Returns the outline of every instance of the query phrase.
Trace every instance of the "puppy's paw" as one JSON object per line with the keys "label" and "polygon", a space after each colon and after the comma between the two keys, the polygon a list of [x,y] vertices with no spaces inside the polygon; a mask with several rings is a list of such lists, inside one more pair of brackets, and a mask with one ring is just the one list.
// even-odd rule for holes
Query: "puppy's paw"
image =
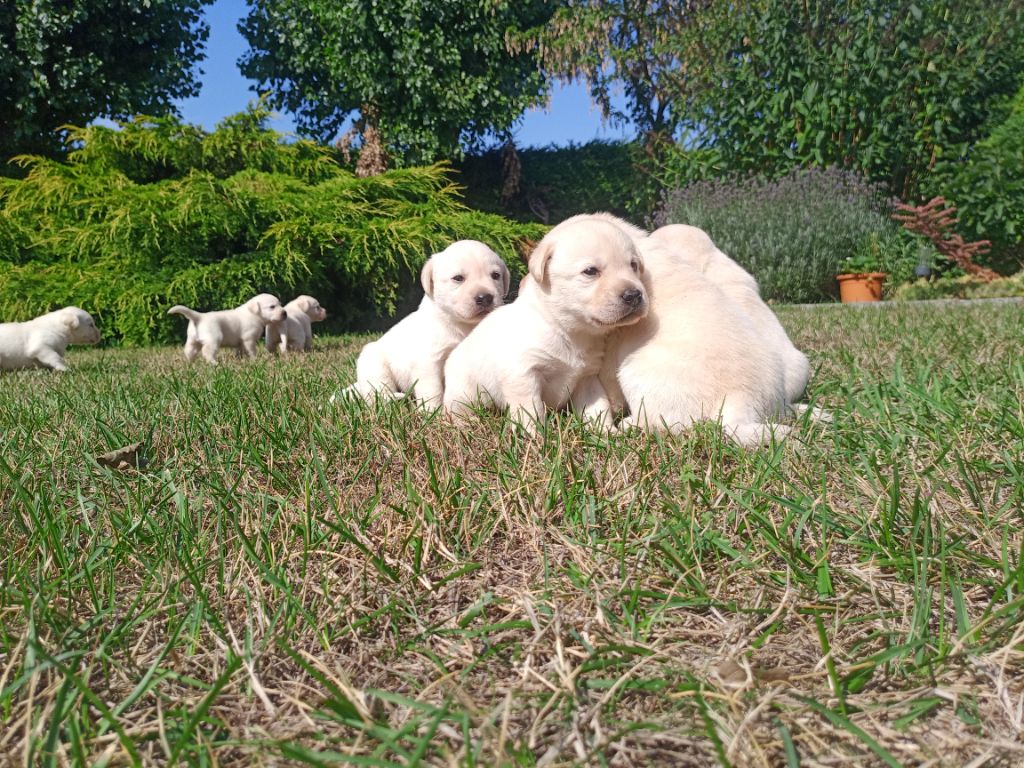
{"label": "puppy's paw", "polygon": [[792,433],[792,428],[787,426],[774,423],[745,423],[741,424],[722,424],[725,434],[741,446],[748,448],[761,448],[770,446],[773,442],[780,443]]}

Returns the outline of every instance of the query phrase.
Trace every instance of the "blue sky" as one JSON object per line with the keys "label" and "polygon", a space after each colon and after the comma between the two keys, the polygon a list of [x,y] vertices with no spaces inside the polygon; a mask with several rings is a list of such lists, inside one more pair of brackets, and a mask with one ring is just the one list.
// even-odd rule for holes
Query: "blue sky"
{"label": "blue sky", "polygon": [[[211,129],[224,117],[242,110],[258,95],[250,89],[255,83],[242,77],[236,62],[247,48],[247,43],[237,29],[237,23],[246,13],[246,0],[219,0],[206,9],[206,19],[210,26],[210,34],[206,47],[207,58],[200,64],[202,88],[199,96],[178,102],[184,120]],[[596,138],[607,139],[632,138],[632,131],[627,128],[603,125],[598,110],[591,103],[585,86],[573,84],[554,87],[548,110],[537,109],[528,111],[515,130],[516,143],[521,147],[553,144],[562,145],[572,142],[582,143]],[[294,130],[294,123],[286,113],[272,121],[272,128],[286,132]]]}

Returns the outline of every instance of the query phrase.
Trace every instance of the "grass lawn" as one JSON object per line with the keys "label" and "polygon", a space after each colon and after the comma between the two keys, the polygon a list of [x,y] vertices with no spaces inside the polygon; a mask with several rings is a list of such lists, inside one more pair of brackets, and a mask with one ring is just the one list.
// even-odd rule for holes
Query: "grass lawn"
{"label": "grass lawn", "polygon": [[[0,376],[0,764],[360,765],[1021,766],[1024,751],[1024,306],[1000,305],[787,308],[781,319],[816,367],[810,398],[834,411],[834,425],[800,425],[795,439],[767,451],[743,452],[706,424],[682,436],[594,434],[568,415],[552,418],[540,437],[525,439],[494,415],[461,433],[400,403],[374,408],[328,405],[329,394],[351,379],[360,339],[320,338],[311,356],[186,367],[178,350],[72,350],[69,376],[37,371]],[[95,455],[141,440],[147,464],[142,470],[101,467]]]}

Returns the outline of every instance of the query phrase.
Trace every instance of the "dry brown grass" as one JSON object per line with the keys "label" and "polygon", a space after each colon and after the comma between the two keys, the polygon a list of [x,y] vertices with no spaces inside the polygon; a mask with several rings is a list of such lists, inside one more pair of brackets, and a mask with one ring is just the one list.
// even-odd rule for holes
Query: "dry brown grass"
{"label": "dry brown grass", "polygon": [[[495,415],[461,433],[400,403],[373,408],[328,405],[329,394],[350,379],[357,339],[327,339],[308,357],[186,369],[175,350],[72,352],[70,377],[31,373],[0,379],[0,420],[6,441],[0,465],[0,534],[8,545],[0,570],[0,753],[8,764],[213,764],[819,766],[1024,764],[1024,562],[1024,429],[1021,307],[789,310],[782,319],[819,367],[810,394],[838,417],[834,426],[801,425],[796,441],[752,454],[725,443],[712,425],[680,437],[595,435],[569,416],[553,418],[540,438],[526,439]],[[100,466],[90,457],[141,439],[148,466],[126,472]]]}

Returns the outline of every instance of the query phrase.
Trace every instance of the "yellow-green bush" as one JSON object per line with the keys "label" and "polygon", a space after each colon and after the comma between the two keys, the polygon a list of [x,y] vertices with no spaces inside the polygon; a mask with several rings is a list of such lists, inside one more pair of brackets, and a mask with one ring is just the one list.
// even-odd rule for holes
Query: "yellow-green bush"
{"label": "yellow-green bush", "polygon": [[342,326],[394,309],[398,298],[429,254],[460,238],[480,239],[493,246],[515,270],[519,264],[517,246],[523,239],[539,237],[544,229],[467,209],[443,166],[405,169],[366,179],[358,178],[337,163],[331,150],[306,141],[289,142],[263,127],[264,112],[257,108],[225,121],[211,134],[169,119],[141,119],[118,130],[96,126],[70,131],[76,147],[65,163],[32,156],[19,159],[28,174],[22,179],[0,179],[0,320],[22,320],[61,305],[76,304],[98,315],[106,336],[139,345],[181,336],[183,324],[164,314],[171,305],[180,303],[203,309],[233,306],[260,291],[275,292],[285,301],[304,291],[319,296]]}
{"label": "yellow-green bush", "polygon": [[971,275],[962,275],[954,277],[942,277],[931,280],[921,279],[915,282],[905,284],[896,289],[893,298],[900,300],[920,300],[949,298],[966,299],[1024,297],[1024,271],[1015,275],[991,281],[986,281]]}

